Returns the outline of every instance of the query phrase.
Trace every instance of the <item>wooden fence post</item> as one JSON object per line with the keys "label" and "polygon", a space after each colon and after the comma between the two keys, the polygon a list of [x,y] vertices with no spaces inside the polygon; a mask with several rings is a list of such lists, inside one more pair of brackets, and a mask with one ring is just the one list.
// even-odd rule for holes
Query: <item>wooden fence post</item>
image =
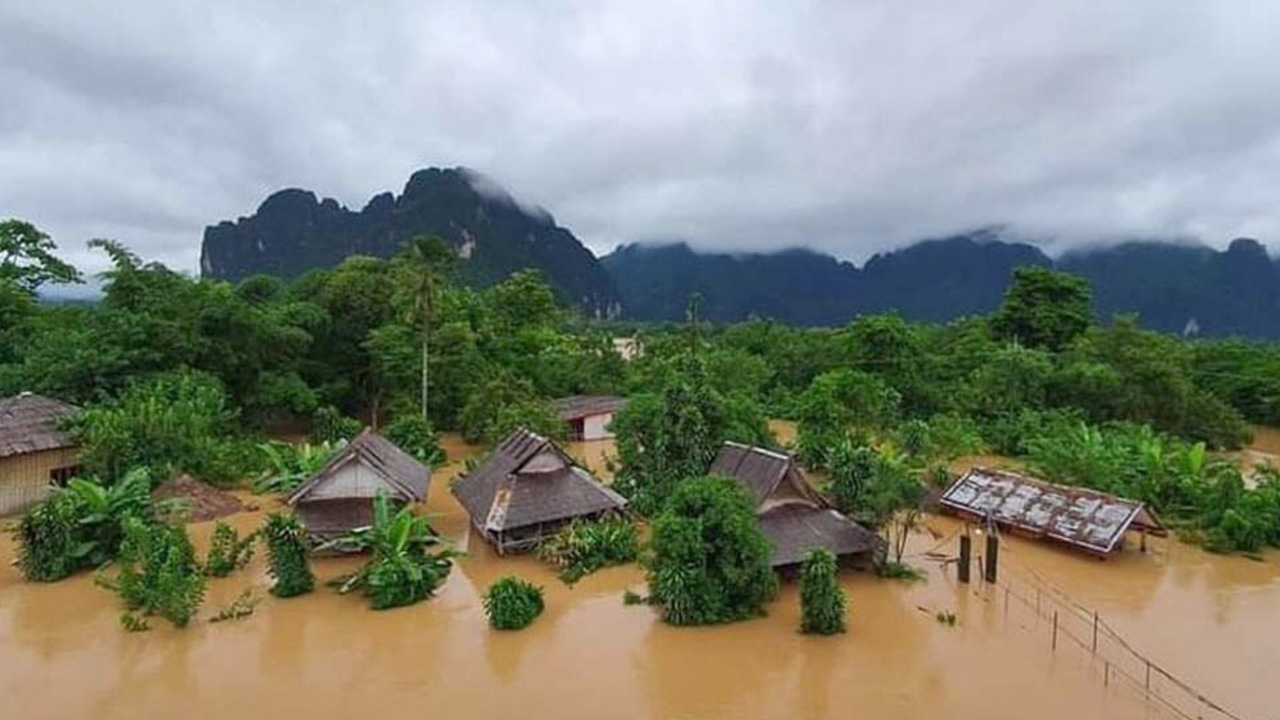
{"label": "wooden fence post", "polygon": [[989,583],[993,583],[997,582],[997,575],[999,544],[998,536],[992,531],[987,534],[986,545],[986,563],[984,580]]}
{"label": "wooden fence post", "polygon": [[1094,611],[1093,616],[1092,645],[1092,651],[1095,655],[1097,651],[1098,629],[1098,624],[1099,620],[1097,611]]}
{"label": "wooden fence post", "polygon": [[1053,622],[1051,646],[1051,650],[1056,651],[1056,642],[1058,626],[1058,612],[1056,609],[1053,614]]}
{"label": "wooden fence post", "polygon": [[959,541],[959,559],[957,567],[957,578],[959,582],[967,584],[970,582],[971,540],[967,533],[960,536]]}

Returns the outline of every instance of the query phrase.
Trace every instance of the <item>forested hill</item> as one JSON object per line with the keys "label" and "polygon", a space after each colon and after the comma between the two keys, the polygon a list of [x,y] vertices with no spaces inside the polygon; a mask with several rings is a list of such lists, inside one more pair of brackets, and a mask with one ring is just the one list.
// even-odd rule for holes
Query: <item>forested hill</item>
{"label": "forested hill", "polygon": [[593,254],[568,230],[556,224],[549,214],[524,208],[490,182],[468,170],[430,168],[413,173],[399,197],[389,192],[374,196],[360,212],[352,211],[330,198],[319,200],[312,191],[286,188],[267,197],[255,214],[205,228],[200,269],[204,277],[235,280],[259,273],[291,278],[313,268],[334,266],[348,256],[360,254],[386,258],[394,254],[408,237],[436,234],[450,244],[460,256],[463,276],[472,283],[489,286],[518,269],[539,268],[564,300],[596,316],[617,313],[619,297],[610,278]]}
{"label": "forested hill", "polygon": [[1226,251],[1175,243],[1140,242],[1076,251],[1054,261],[1033,245],[1002,240],[989,231],[918,242],[904,249],[876,255],[861,268],[820,253],[798,250],[767,254],[701,254],[682,244],[662,246],[625,245],[601,260],[617,282],[627,317],[648,320],[681,320],[687,296],[695,291],[703,296],[702,314],[708,320],[729,322],[755,315],[803,325],[840,325],[859,314],[897,310],[908,318],[941,321],[960,316],[992,312],[998,305],[1014,268],[1025,265],[1051,266],[1083,276],[1093,285],[1095,313],[1106,319],[1117,313],[1137,312],[1145,327],[1182,333],[1192,321],[1202,335],[1280,337],[1280,267],[1257,241],[1238,238]]}

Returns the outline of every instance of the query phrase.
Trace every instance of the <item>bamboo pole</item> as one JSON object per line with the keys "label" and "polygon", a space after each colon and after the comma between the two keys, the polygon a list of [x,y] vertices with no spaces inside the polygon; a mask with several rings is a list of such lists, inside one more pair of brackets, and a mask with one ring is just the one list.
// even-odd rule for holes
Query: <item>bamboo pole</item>
{"label": "bamboo pole", "polygon": [[1097,651],[1098,629],[1098,613],[1094,610],[1093,617],[1092,644],[1092,651],[1095,655]]}
{"label": "bamboo pole", "polygon": [[1056,609],[1053,614],[1053,624],[1051,644],[1051,650],[1056,651],[1056,645],[1058,625],[1058,612]]}

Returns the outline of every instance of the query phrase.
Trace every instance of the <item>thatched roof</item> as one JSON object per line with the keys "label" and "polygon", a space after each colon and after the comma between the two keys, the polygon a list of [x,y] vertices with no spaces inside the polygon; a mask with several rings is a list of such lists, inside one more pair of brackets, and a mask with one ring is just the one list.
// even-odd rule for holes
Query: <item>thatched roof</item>
{"label": "thatched roof", "polygon": [[1034,537],[1043,537],[1094,553],[1106,554],[1123,547],[1122,540],[1126,532],[1132,528],[1158,535],[1166,535],[1166,529],[1156,516],[1139,501],[1121,498],[1083,487],[1059,485],[1004,470],[976,467],[955,481],[942,495],[939,502],[945,510],[976,520],[990,520]]}
{"label": "thatched roof", "polygon": [[877,535],[833,509],[793,503],[778,506],[759,514],[758,519],[761,530],[774,546],[772,565],[776,567],[803,562],[808,553],[815,549],[826,549],[837,556],[873,553],[881,540]]}
{"label": "thatched roof", "polygon": [[0,400],[0,458],[71,447],[75,446],[74,440],[59,429],[60,424],[77,411],[76,407],[61,401],[29,393],[22,394]]}
{"label": "thatched roof", "polygon": [[624,398],[613,396],[576,395],[558,399],[553,402],[553,407],[561,419],[565,421],[570,421],[592,416],[614,413],[622,408],[626,402]]}
{"label": "thatched roof", "polygon": [[[367,428],[354,439],[330,458],[322,468],[298,488],[287,500],[290,505],[309,499],[321,499],[317,495],[329,500],[373,497],[378,490],[386,491],[391,498],[407,502],[420,502],[427,497],[431,470],[381,435]],[[358,463],[383,481],[382,487],[374,488],[366,486],[342,489],[328,493],[322,491],[339,477],[339,472],[352,463]]]}
{"label": "thatched roof", "polygon": [[580,467],[553,442],[522,427],[497,446],[478,468],[454,480],[452,491],[477,526],[489,531],[497,532],[549,522],[561,521],[626,507],[626,499],[597,481],[590,473]]}
{"label": "thatched roof", "polygon": [[710,475],[732,478],[744,486],[756,500],[758,521],[763,532],[774,546],[773,567],[779,567],[801,562],[810,550],[824,548],[839,556],[874,554],[883,541],[875,534],[830,507],[811,487],[804,472],[790,455],[761,448],[727,441],[720,449],[709,470]]}

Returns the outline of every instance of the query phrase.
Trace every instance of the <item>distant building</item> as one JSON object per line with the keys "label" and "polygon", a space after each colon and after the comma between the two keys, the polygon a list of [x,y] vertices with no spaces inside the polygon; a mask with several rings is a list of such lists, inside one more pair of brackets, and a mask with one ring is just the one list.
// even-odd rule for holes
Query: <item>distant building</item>
{"label": "distant building", "polygon": [[772,565],[777,569],[801,564],[809,552],[816,549],[825,549],[836,555],[845,566],[868,568],[883,558],[885,543],[879,536],[830,507],[812,488],[803,471],[790,455],[761,448],[726,441],[713,461],[708,474],[735,479],[745,487],[756,502],[759,527],[774,547]]}
{"label": "distant building", "polygon": [[500,553],[530,550],[574,519],[597,519],[610,513],[625,510],[627,499],[597,481],[587,470],[580,467],[551,440],[521,428],[501,442],[477,468],[455,479],[451,489],[470,517],[472,524]]}
{"label": "distant building", "polygon": [[52,486],[65,484],[68,479],[78,473],[77,450],[74,440],[60,429],[61,424],[77,412],[77,408],[64,402],[29,393],[0,400],[0,515],[19,512],[47,498]]}
{"label": "distant building", "polygon": [[373,500],[380,493],[385,493],[391,500],[403,503],[422,502],[427,498],[431,470],[384,437],[367,428],[362,433],[332,456],[324,466],[289,496],[287,502],[305,525],[309,536],[318,541],[332,540],[352,530],[373,525]]}
{"label": "distant building", "polygon": [[608,439],[615,436],[608,428],[615,412],[621,409],[625,404],[625,399],[613,396],[593,396],[579,395],[557,399],[553,404],[558,416],[568,425],[568,438],[575,441]]}
{"label": "distant building", "polygon": [[1123,550],[1125,533],[1136,531],[1146,535],[1164,536],[1168,533],[1157,517],[1140,502],[1122,498],[1082,487],[1058,485],[1007,471],[979,467],[972,469],[953,483],[942,495],[939,502],[944,511],[974,522],[991,522],[1008,532],[1035,539],[1045,539],[1099,556],[1104,556]]}
{"label": "distant building", "polygon": [[626,361],[631,361],[643,355],[643,346],[637,337],[620,337],[613,339],[613,346],[615,351]]}

